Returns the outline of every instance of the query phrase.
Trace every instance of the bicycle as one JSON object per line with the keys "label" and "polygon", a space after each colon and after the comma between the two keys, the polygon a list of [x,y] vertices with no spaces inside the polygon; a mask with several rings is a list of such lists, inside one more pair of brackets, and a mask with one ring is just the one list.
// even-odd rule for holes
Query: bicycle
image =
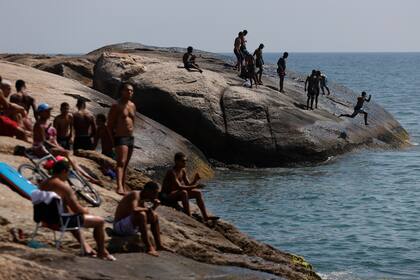
{"label": "bicycle", "polygon": [[[25,178],[32,183],[36,185],[46,179],[50,177],[47,170],[43,167],[44,163],[50,160],[57,161],[55,157],[51,153],[41,158],[39,158],[30,153],[30,150],[25,150],[24,155],[30,160],[32,164],[23,164],[18,167],[18,172]],[[80,176],[75,170],[71,168],[69,174],[68,182],[77,195],[88,203],[95,207],[99,207],[102,201],[98,193],[87,180]]]}

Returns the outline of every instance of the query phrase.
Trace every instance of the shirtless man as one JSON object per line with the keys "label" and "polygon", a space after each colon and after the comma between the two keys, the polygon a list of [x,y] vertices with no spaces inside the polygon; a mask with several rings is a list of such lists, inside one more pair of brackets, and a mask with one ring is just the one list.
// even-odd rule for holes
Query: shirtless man
{"label": "shirtless man", "polygon": [[187,52],[183,55],[183,59],[184,67],[189,71],[191,71],[191,69],[196,69],[201,73],[204,71],[196,64],[195,60],[196,56],[193,53],[193,47],[189,46],[187,49]]}
{"label": "shirtless man", "polygon": [[161,194],[162,202],[175,202],[182,201],[184,212],[189,216],[191,216],[191,212],[189,202],[190,199],[196,199],[198,206],[205,221],[219,219],[219,217],[208,215],[204,202],[203,195],[199,189],[203,186],[197,182],[201,179],[198,173],[196,173],[192,182],[188,177],[185,169],[187,160],[186,155],[180,152],[175,154],[175,165],[172,169],[168,170],[164,179]]}
{"label": "shirtless man", "polygon": [[288,52],[284,52],[282,57],[280,57],[277,63],[278,67],[277,72],[279,76],[280,80],[279,85],[279,90],[280,92],[284,92],[283,86],[284,82],[284,78],[286,74],[286,60],[288,57]]}
{"label": "shirtless man", "polygon": [[[73,214],[80,214],[82,219],[82,228],[93,228],[93,236],[97,245],[98,253],[96,253],[84,239],[84,237],[73,231],[71,232],[83,247],[86,255],[97,256],[102,259],[112,261],[117,260],[105,249],[105,233],[104,229],[105,223],[104,219],[98,216],[91,215],[87,208],[81,206],[78,202],[74,192],[67,182],[69,173],[69,163],[65,160],[56,162],[53,168],[53,175],[51,177],[40,184],[40,190],[55,192],[62,200],[66,212]],[[69,223],[71,223],[70,219]]]}
{"label": "shirtless man", "polygon": [[10,102],[13,103],[17,104],[23,107],[26,111],[29,116],[29,114],[31,107],[35,118],[36,119],[37,118],[36,113],[36,103],[35,99],[31,96],[30,96],[26,90],[27,89],[25,81],[21,80],[17,80],[15,84],[15,87],[17,92],[16,93],[11,95],[10,98]]}
{"label": "shirtless man", "polygon": [[353,118],[359,114],[360,113],[364,115],[365,126],[366,125],[368,125],[367,119],[368,115],[369,114],[365,111],[363,109],[364,102],[370,102],[371,98],[371,96],[370,94],[368,98],[366,98],[367,93],[363,91],[361,95],[357,99],[357,103],[355,107],[354,106],[354,111],[351,115],[349,114],[342,114],[338,117],[346,117]]}
{"label": "shirtless man", "polygon": [[60,106],[60,110],[61,114],[55,117],[54,122],[53,120],[53,125],[57,131],[57,141],[60,146],[67,150],[70,150],[71,142],[72,142],[73,128],[73,118],[72,114],[68,113],[70,112],[70,107],[68,103],[67,102],[63,102]]}
{"label": "shirtless man", "polygon": [[316,93],[316,84],[317,76],[316,78],[317,73],[316,70],[312,70],[312,72],[310,76],[308,76],[305,82],[304,89],[305,93],[307,90],[307,110],[311,109],[312,110],[313,110],[313,106],[314,100]]}
{"label": "shirtless man", "polygon": [[256,74],[257,80],[259,85],[261,85],[263,84],[261,78],[262,78],[263,68],[264,63],[262,51],[264,47],[264,44],[260,44],[258,48],[258,49],[255,50],[253,56],[255,56],[255,64],[257,69],[258,67],[258,70]]}
{"label": "shirtless man", "polygon": [[94,117],[86,108],[86,101],[80,97],[77,102],[76,106],[78,110],[77,112],[73,114],[74,141],[73,146],[73,150],[75,151],[79,149],[86,150],[93,150],[93,138],[96,132],[96,126],[95,122]]}
{"label": "shirtless man", "polygon": [[[20,114],[26,117],[26,112],[24,108],[16,104],[10,103],[7,99],[11,91],[7,89],[10,88],[10,84],[3,82],[5,81],[0,81],[0,135],[2,136],[15,137],[21,140],[28,141],[27,139],[28,133],[25,132],[14,119],[15,119],[16,114]],[[4,93],[3,90],[5,87],[6,91]]]}
{"label": "shirtless man", "polygon": [[134,138],[133,136],[136,108],[135,104],[131,100],[134,92],[132,84],[127,83],[122,83],[119,90],[120,98],[118,102],[112,105],[108,115],[108,128],[112,135],[116,153],[117,169],[117,188],[116,192],[121,195],[124,195],[126,191],[125,187],[127,168],[133,152],[134,146]]}
{"label": "shirtless man", "polygon": [[97,130],[94,139],[94,148],[95,150],[100,140],[101,144],[102,154],[113,159],[115,159],[115,153],[113,149],[113,143],[112,136],[107,126],[107,120],[105,115],[103,114],[98,114],[96,117]]}
{"label": "shirtless man", "polygon": [[234,68],[235,69],[237,69],[240,73],[241,71],[241,70],[243,59],[241,52],[241,40],[243,33],[239,31],[237,39],[236,37],[234,43],[234,53],[237,59],[237,62]]}
{"label": "shirtless man", "polygon": [[[156,182],[150,181],[144,185],[143,191],[134,191],[130,192],[122,198],[117,207],[114,220],[113,229],[116,234],[124,236],[129,235],[134,235],[140,231],[142,239],[145,244],[147,253],[153,256],[160,256],[156,250],[169,250],[162,245],[160,235],[160,231],[158,215],[155,212],[156,208],[160,205],[160,201],[157,199],[159,194],[160,187]],[[147,229],[147,224],[151,224],[151,229],[156,246],[156,248],[150,243],[148,230]]]}

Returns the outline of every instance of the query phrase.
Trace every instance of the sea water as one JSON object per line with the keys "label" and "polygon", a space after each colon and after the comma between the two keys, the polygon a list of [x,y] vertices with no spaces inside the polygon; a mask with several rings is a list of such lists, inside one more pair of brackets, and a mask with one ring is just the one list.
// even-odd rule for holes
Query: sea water
{"label": "sea water", "polygon": [[[420,53],[290,53],[287,66],[294,71],[309,74],[312,69],[319,69],[327,74],[328,80],[340,83],[358,92],[364,90],[373,95],[372,99],[393,114],[411,136],[412,148],[395,151],[377,151],[365,150],[333,158],[329,163],[313,167],[285,168],[234,171],[218,170],[215,180],[209,182],[205,192],[206,201],[211,211],[230,221],[252,237],[281,249],[304,256],[324,279],[420,279],[420,148],[417,144],[420,140]],[[280,54],[265,54],[265,63],[276,63]],[[362,123],[362,117],[358,116],[353,121]]]}

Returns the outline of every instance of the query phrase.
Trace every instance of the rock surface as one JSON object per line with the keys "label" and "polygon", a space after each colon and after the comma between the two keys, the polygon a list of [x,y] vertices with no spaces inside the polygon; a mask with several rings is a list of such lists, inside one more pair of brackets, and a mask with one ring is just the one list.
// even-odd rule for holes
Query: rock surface
{"label": "rock surface", "polygon": [[[190,159],[190,171],[198,171],[204,177],[211,177],[213,174],[213,170],[202,153],[186,139],[160,124],[138,113],[136,117],[135,137],[136,141],[136,145],[131,163],[133,167],[144,170],[151,169],[159,171],[173,163],[173,157],[176,152],[181,151],[187,154]],[[114,101],[109,97],[80,84],[79,82],[68,79],[29,67],[8,62],[0,62],[0,72],[3,78],[14,81],[18,79],[22,79],[26,81],[29,90],[38,102],[46,102],[54,107],[52,113],[53,117],[59,113],[59,107],[62,102],[68,102],[74,109],[77,98],[82,97],[89,101],[86,106],[93,114],[102,113],[107,114],[109,108]]]}
{"label": "rock surface", "polygon": [[[13,244],[13,239],[9,233],[12,228],[22,229],[27,239],[34,228],[31,202],[23,198],[4,185],[0,184],[0,263],[0,270],[10,279],[18,279],[19,273],[26,273],[28,279],[102,279],[139,279],[148,276],[157,279],[187,279],[204,277],[220,277],[220,279],[276,279],[273,275],[291,279],[320,279],[309,264],[301,258],[256,241],[240,232],[232,225],[222,220],[214,224],[204,224],[198,219],[189,217],[174,209],[162,206],[158,208],[163,243],[175,251],[175,254],[163,253],[160,259],[147,256],[142,252],[143,244],[135,237],[133,247],[137,253],[121,253],[126,251],[109,243],[109,249],[116,252],[117,262],[107,263],[87,258],[76,257],[79,247],[68,233],[64,237],[62,254],[52,249],[31,249]],[[16,145],[28,145],[21,141],[4,137],[0,137],[0,161],[6,162],[17,168],[20,164],[29,162],[26,158],[10,154]],[[102,198],[103,202],[100,208],[90,208],[90,213],[106,217],[112,216],[120,197],[114,191],[95,186]],[[77,157],[78,161],[93,174],[100,177],[100,167],[96,161]],[[53,237],[49,230],[42,229],[36,240],[42,243],[52,245]],[[85,235],[89,243],[93,243],[91,231]],[[112,181],[102,177],[106,186],[111,185]],[[146,180],[141,174],[137,174],[139,180]],[[262,271],[271,274],[262,274],[254,271]],[[171,272],[178,276],[167,276]]]}
{"label": "rock surface", "polygon": [[365,105],[369,114],[369,126],[365,126],[361,116],[351,119],[336,117],[342,113],[352,113],[357,94],[343,87],[333,87],[331,97],[320,96],[319,109],[312,111],[305,110],[306,96],[303,90],[302,78],[295,80],[287,79],[285,85],[285,93],[279,93],[276,89],[276,80],[265,78],[265,86],[260,86],[256,89],[242,88],[242,82],[230,68],[221,60],[209,54],[204,53],[199,56],[198,61],[205,70],[203,74],[196,72],[189,72],[179,67],[182,55],[174,49],[148,48],[133,44],[122,44],[102,48],[92,53],[96,55],[102,54],[95,65],[93,83],[94,88],[113,97],[116,87],[122,80],[132,82],[135,88],[135,100],[140,112],[174,130],[188,139],[202,150],[208,157],[228,163],[234,163],[249,166],[278,166],[296,163],[319,162],[326,161],[328,157],[347,152],[356,148],[372,147],[387,148],[399,148],[408,145],[409,135],[390,114],[373,101]]}

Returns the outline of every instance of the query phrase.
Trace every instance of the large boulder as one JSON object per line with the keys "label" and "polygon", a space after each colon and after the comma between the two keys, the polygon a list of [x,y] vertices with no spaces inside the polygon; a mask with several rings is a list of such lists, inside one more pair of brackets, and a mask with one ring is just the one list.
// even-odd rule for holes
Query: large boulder
{"label": "large boulder", "polygon": [[[136,116],[135,139],[135,148],[131,164],[132,167],[141,170],[152,169],[160,172],[172,164],[174,154],[179,151],[186,153],[190,159],[189,167],[191,172],[198,171],[204,177],[211,177],[213,174],[213,170],[202,153],[192,144],[186,139],[166,127],[147,117],[138,113]],[[107,114],[109,108],[114,101],[113,99],[101,93],[84,86],[76,81],[68,79],[29,67],[8,62],[0,62],[0,72],[3,79],[15,80],[22,79],[26,81],[29,90],[38,102],[46,102],[54,108],[52,112],[53,117],[59,113],[59,107],[62,102],[67,102],[74,106],[77,98],[81,97],[89,101],[86,106],[93,114],[102,113]]]}
{"label": "large boulder", "polygon": [[369,113],[369,126],[365,126],[361,116],[354,119],[341,119],[337,117],[340,113],[351,113],[357,97],[356,93],[343,87],[333,87],[333,95],[328,97],[320,96],[319,110],[311,111],[305,110],[306,96],[303,90],[302,81],[286,80],[286,93],[279,93],[276,89],[274,80],[266,78],[266,86],[260,86],[256,89],[242,88],[242,82],[233,71],[227,69],[222,61],[210,56],[202,55],[198,62],[205,68],[204,73],[188,72],[179,65],[182,54],[155,50],[151,52],[138,49],[129,49],[128,44],[122,51],[117,51],[116,47],[106,48],[94,67],[94,88],[113,97],[120,81],[129,81],[134,85],[135,91],[134,99],[140,112],[184,136],[197,146],[209,157],[228,163],[235,163],[250,166],[278,166],[296,163],[317,162],[325,161],[330,157],[356,148],[365,147],[397,148],[408,145],[409,135],[390,114],[373,101],[365,105]]}

